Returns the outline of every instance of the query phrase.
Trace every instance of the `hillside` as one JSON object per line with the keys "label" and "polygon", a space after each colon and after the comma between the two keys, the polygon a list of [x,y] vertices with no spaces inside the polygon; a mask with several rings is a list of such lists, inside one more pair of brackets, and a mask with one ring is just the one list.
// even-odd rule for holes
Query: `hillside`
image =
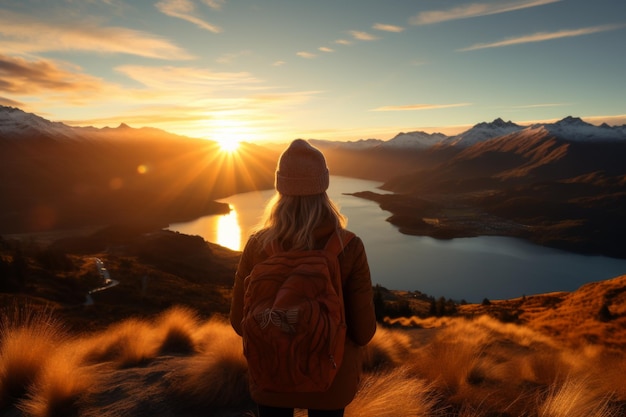
{"label": "hillside", "polygon": [[214,201],[234,193],[272,187],[276,153],[250,144],[245,144],[237,154],[229,154],[220,150],[215,142],[185,137],[150,128],[135,129],[122,124],[117,128],[73,128],[10,108],[0,107],[0,193],[3,197],[3,204],[0,210],[0,234],[32,232],[121,224],[143,223],[151,226],[192,219],[207,214],[224,212],[229,208]]}
{"label": "hillside", "polygon": [[444,238],[490,235],[510,236],[528,239],[539,244],[586,254],[598,254],[622,258],[626,256],[626,247],[622,237],[626,231],[626,166],[622,163],[626,155],[626,140],[602,141],[578,141],[562,139],[551,134],[546,129],[527,129],[460,149],[431,149],[429,160],[437,163],[422,166],[410,173],[396,176],[387,180],[382,188],[395,194],[358,193],[354,195],[377,201],[383,209],[393,213],[389,220],[404,233]]}
{"label": "hillside", "polygon": [[[22,241],[5,239],[0,240],[0,299],[3,305],[27,305],[52,311],[64,319],[71,328],[81,332],[86,329],[101,328],[130,317],[148,317],[175,306],[191,307],[203,317],[227,314],[230,306],[230,293],[240,253],[206,242],[202,238],[163,230],[151,231],[114,227],[109,227],[89,234],[62,238],[53,242],[35,240],[31,237]],[[443,304],[426,294],[389,290],[377,286],[375,292],[380,299],[377,303],[379,317],[389,316],[386,322],[396,325],[395,317],[416,315],[417,327],[431,327],[439,318],[490,316],[501,321],[526,326],[572,346],[588,343],[600,344],[608,348],[626,349],[626,275],[614,279],[586,284],[576,291],[525,296],[509,300],[490,300],[486,303],[476,304],[447,300]],[[110,275],[119,285],[101,292],[92,293],[93,304],[87,303],[87,293],[103,285],[103,277],[98,272],[96,259],[101,260]]]}
{"label": "hillside", "polygon": [[[0,239],[0,304],[7,306],[30,306],[35,309],[50,310],[63,319],[69,328],[79,331],[101,328],[128,317],[147,317],[176,305],[191,307],[204,317],[227,313],[230,305],[230,290],[240,253],[206,242],[198,236],[190,236],[168,231],[113,226],[80,235],[70,236],[50,242],[50,238],[40,241],[33,235],[22,240]],[[104,280],[97,267],[96,259],[101,260],[111,279],[120,282],[115,287],[88,295],[91,291],[104,285]]]}
{"label": "hillside", "polygon": [[[594,126],[571,116],[554,123],[525,126],[497,119],[490,123],[482,122],[455,136],[417,132],[401,133],[389,141],[371,139],[352,142],[311,141],[324,151],[332,174],[383,181],[383,189],[394,194],[358,193],[354,195],[374,200],[393,214],[387,219],[403,233],[448,238],[487,235],[510,236],[527,239],[538,244],[586,254],[626,257],[626,242],[621,238],[626,232],[626,129],[622,126]],[[214,142],[178,136],[153,128],[134,129],[123,124],[116,128],[71,127],[11,108],[0,107],[0,192],[5,202],[0,210],[0,234],[100,227],[117,224],[138,225],[151,228],[228,210],[227,206],[214,201],[234,193],[271,187],[277,157],[282,148],[242,144],[237,153],[222,152]]]}
{"label": "hillside", "polygon": [[[90,234],[65,238],[39,247],[36,241],[1,241],[2,281],[0,325],[0,413],[5,416],[159,416],[195,417],[203,415],[230,417],[250,415],[254,407],[249,396],[241,341],[224,318],[228,311],[233,274],[240,254],[208,243],[199,238],[171,232],[107,228]],[[544,294],[509,300],[488,300],[482,304],[445,304],[444,310],[431,311],[428,295],[382,290],[386,310],[421,312],[419,317],[385,318],[367,349],[362,386],[345,416],[381,416],[414,415],[433,417],[544,416],[567,417],[615,417],[626,411],[626,394],[622,382],[625,363],[623,353],[626,346],[626,275],[610,280],[588,284],[571,293]],[[86,293],[104,284],[94,261],[101,259],[111,277],[120,285],[92,294],[94,304],[87,303]]]}

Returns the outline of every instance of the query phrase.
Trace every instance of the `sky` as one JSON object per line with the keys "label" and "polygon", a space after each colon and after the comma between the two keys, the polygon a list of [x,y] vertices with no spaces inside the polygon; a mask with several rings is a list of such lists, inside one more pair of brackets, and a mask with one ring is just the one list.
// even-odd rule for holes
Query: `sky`
{"label": "sky", "polygon": [[626,125],[626,0],[617,0],[201,0],[0,0],[0,103],[74,126],[116,127],[122,122],[134,127],[151,126],[184,135],[221,141],[282,142],[297,138],[338,140],[389,139],[401,132],[422,131],[456,134],[476,124],[500,118],[520,124],[555,121],[570,115],[593,124]]}

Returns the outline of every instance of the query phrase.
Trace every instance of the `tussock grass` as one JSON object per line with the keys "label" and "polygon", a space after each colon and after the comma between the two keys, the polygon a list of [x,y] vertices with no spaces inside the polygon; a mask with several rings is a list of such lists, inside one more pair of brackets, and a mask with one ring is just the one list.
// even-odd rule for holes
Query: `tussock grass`
{"label": "tussock grass", "polygon": [[123,368],[137,366],[157,356],[160,348],[158,333],[154,329],[150,323],[137,319],[128,319],[112,326],[108,330],[82,340],[80,346],[85,353],[84,359],[88,363],[94,363],[109,362],[116,367]]}
{"label": "tussock grass", "polygon": [[212,319],[199,329],[196,336],[199,340],[202,352],[190,358],[181,366],[179,371],[171,376],[171,394],[175,400],[186,408],[207,408],[211,407],[224,408],[233,407],[243,404],[252,404],[248,390],[247,365],[243,352],[241,339],[224,320]]}
{"label": "tussock grass", "polygon": [[[417,376],[433,382],[435,389],[460,410],[459,415],[487,415],[495,410],[513,415],[537,415],[543,409],[553,412],[558,398],[557,393],[563,395],[576,393],[572,389],[572,378],[582,378],[588,381],[600,381],[600,370],[595,359],[599,353],[597,347],[585,352],[568,350],[560,347],[549,338],[524,327],[511,324],[504,324],[485,316],[475,320],[457,319],[448,322],[430,343],[416,350],[413,355],[414,361],[410,370]],[[611,416],[606,410],[607,398],[616,396],[614,392],[608,389],[606,379],[602,389],[598,391],[589,384],[577,385],[579,398],[583,398],[583,388],[588,391],[585,395],[589,403],[597,405],[600,415]],[[606,370],[609,363],[616,364],[623,363],[624,357],[614,355],[604,358]],[[542,399],[546,390],[552,392],[550,401]],[[610,383],[620,386],[616,372]],[[598,396],[595,392],[602,392],[606,397]],[[606,378],[608,371],[601,375]]]}
{"label": "tussock grass", "polygon": [[0,408],[26,395],[29,388],[37,378],[50,359],[50,355],[62,341],[65,336],[61,323],[56,321],[49,310],[39,310],[22,307],[14,306],[6,309],[0,317]]}
{"label": "tussock grass", "polygon": [[97,385],[99,376],[95,370],[81,365],[82,358],[79,352],[73,350],[71,342],[60,346],[51,354],[50,359],[46,361],[33,384],[30,388],[28,397],[20,402],[17,407],[30,417],[74,416],[78,415],[79,409],[77,404],[83,396]]}
{"label": "tussock grass", "polygon": [[[4,314],[0,322],[0,414],[46,417],[59,416],[169,416],[194,417],[199,415],[226,416],[253,415],[254,406],[248,393],[247,366],[242,350],[242,342],[226,321],[216,318],[202,321],[193,310],[177,306],[151,319],[128,319],[96,333],[70,337],[50,315],[19,310]],[[411,319],[422,328],[407,330],[380,327],[375,337],[365,350],[364,375],[357,396],[346,410],[346,416],[489,417],[493,416],[556,417],[572,416],[615,417],[625,412],[626,392],[623,382],[626,366],[625,354],[597,346],[567,347],[526,327],[501,323],[486,316],[472,320],[453,318],[430,320]]]}
{"label": "tussock grass", "polygon": [[564,380],[562,384],[552,386],[546,398],[538,407],[538,417],[544,417],[618,417],[618,410],[611,409],[610,404],[611,396],[598,390],[584,378],[571,377]]}
{"label": "tussock grass", "polygon": [[361,387],[352,403],[346,409],[346,417],[369,416],[387,417],[406,416],[430,416],[436,414],[436,398],[431,386],[425,380],[413,378],[405,367],[401,366],[387,372],[366,374],[362,382]]}
{"label": "tussock grass", "polygon": [[165,311],[161,316],[157,318],[156,325],[164,333],[159,350],[159,354],[191,354],[196,352],[196,346],[194,338],[194,334],[199,324],[199,318],[196,312],[188,308],[178,306]]}
{"label": "tussock grass", "polygon": [[379,328],[370,343],[366,346],[363,365],[365,371],[370,371],[391,369],[406,363],[410,356],[411,352],[411,337],[404,332],[394,331],[384,328]]}

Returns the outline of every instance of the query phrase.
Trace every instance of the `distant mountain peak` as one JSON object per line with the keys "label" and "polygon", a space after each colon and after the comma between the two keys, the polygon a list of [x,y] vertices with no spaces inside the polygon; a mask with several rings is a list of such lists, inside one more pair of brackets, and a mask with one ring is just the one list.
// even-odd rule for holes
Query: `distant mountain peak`
{"label": "distant mountain peak", "polygon": [[482,122],[475,125],[470,129],[462,133],[451,138],[450,144],[466,147],[498,137],[519,131],[523,129],[523,126],[518,125],[510,121],[506,122],[501,118],[497,117],[493,122]]}
{"label": "distant mountain peak", "polygon": [[583,121],[581,118],[577,117],[568,116],[555,123],[556,125],[581,126],[589,126],[590,124]]}
{"label": "distant mountain peak", "polygon": [[384,148],[407,149],[422,149],[431,147],[434,145],[438,144],[447,139],[447,136],[441,133],[429,133],[420,131],[407,132],[409,133],[402,132],[398,134],[393,138],[380,145]]}
{"label": "distant mountain peak", "polygon": [[133,129],[130,126],[125,123],[121,123],[117,128],[117,129],[122,130],[128,130]]}
{"label": "distant mountain peak", "polygon": [[474,128],[515,128],[520,127],[520,126],[510,121],[505,122],[502,118],[498,117],[491,122],[482,122],[475,125]]}
{"label": "distant mountain peak", "polygon": [[0,105],[0,111],[8,113],[19,111],[21,111],[20,109],[13,107],[8,106]]}

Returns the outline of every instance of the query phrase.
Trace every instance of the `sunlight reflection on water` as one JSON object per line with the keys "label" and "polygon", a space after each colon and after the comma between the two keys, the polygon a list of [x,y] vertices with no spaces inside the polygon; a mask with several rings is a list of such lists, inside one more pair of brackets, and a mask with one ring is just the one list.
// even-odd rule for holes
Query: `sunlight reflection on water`
{"label": "sunlight reflection on water", "polygon": [[223,215],[217,217],[217,234],[216,243],[233,250],[238,250],[242,247],[241,228],[239,224],[237,211],[230,206],[231,211],[227,214]]}
{"label": "sunlight reflection on water", "polygon": [[[348,228],[358,234],[365,244],[373,282],[393,289],[420,290],[430,295],[478,302],[486,297],[490,299],[510,298],[554,291],[571,291],[590,281],[610,278],[626,273],[626,260],[594,256],[584,256],[535,245],[519,239],[495,236],[439,240],[428,237],[404,235],[386,220],[392,214],[381,209],[377,203],[345,194],[369,190],[380,193],[377,182],[332,176],[328,193],[348,218]],[[172,224],[169,229],[192,235],[200,235],[206,240],[236,250],[241,250],[251,232],[260,222],[266,203],[274,194],[274,189],[234,195],[221,200],[232,207],[231,214],[208,216],[186,223]]]}

